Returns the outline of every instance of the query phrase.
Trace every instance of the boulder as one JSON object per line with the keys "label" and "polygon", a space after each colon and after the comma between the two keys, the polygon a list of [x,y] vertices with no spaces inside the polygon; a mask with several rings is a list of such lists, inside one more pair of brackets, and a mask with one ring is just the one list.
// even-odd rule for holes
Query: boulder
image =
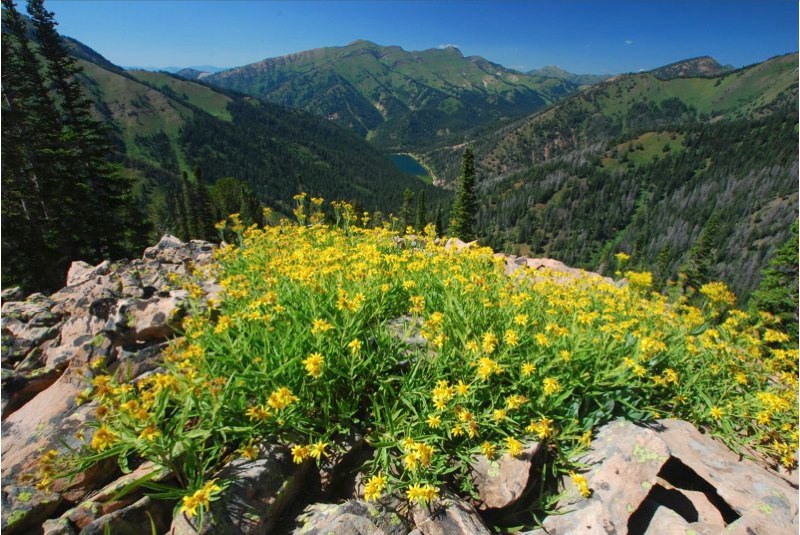
{"label": "boulder", "polygon": [[469,248],[473,246],[477,246],[477,241],[465,242],[457,238],[450,238],[445,242],[444,249],[447,250],[453,250],[460,251]]}
{"label": "boulder", "polygon": [[145,250],[143,255],[143,259],[149,259],[170,264],[185,264],[190,263],[196,265],[201,265],[210,262],[213,256],[214,245],[208,242],[197,240],[192,240],[186,244],[174,236],[166,235],[161,238],[158,244]]}
{"label": "boulder", "polygon": [[11,371],[3,369],[2,374],[2,407],[2,419],[4,419],[44,390],[50,387],[61,375],[61,370],[39,368],[31,372],[25,372]]}
{"label": "boulder", "polygon": [[798,491],[775,473],[771,473],[749,460],[742,460],[723,444],[702,433],[689,423],[676,420],[661,420],[655,427],[640,427],[626,421],[615,421],[601,428],[590,449],[578,462],[588,467],[585,477],[592,492],[590,497],[582,498],[570,477],[564,480],[566,491],[558,507],[567,514],[548,516],[543,523],[544,532],[553,535],[572,533],[679,533],[761,533],[773,535],[798,533]]}
{"label": "boulder", "polygon": [[173,519],[170,535],[187,535],[199,533],[206,535],[252,535],[270,532],[279,515],[303,487],[310,463],[294,464],[288,447],[277,445],[261,446],[260,457],[254,460],[240,459],[232,461],[215,476],[220,482],[230,482],[219,498],[211,503],[210,512],[203,517],[203,525],[198,527],[198,517],[189,518],[185,513],[180,513]]}
{"label": "boulder", "polygon": [[117,344],[127,344],[139,341],[162,341],[174,335],[174,324],[186,299],[170,295],[166,291],[162,293],[149,299],[125,299],[118,302],[113,313],[105,325],[105,329]]}
{"label": "boulder", "polygon": [[10,287],[12,288],[7,288],[0,291],[0,300],[3,304],[8,301],[19,301],[23,300],[25,296],[24,293],[20,287]]}
{"label": "boulder", "polygon": [[387,509],[379,503],[370,503],[359,500],[349,500],[341,504],[330,504],[318,503],[306,507],[296,521],[298,526],[291,532],[295,535],[327,535],[333,533],[340,535],[406,535],[410,532],[406,519],[395,511]]}
{"label": "boulder", "polygon": [[80,261],[74,261],[70,266],[67,274],[66,285],[71,286],[84,283],[91,279],[100,275],[104,275],[108,273],[111,267],[111,263],[106,260],[96,266],[92,266],[86,262]]}
{"label": "boulder", "polygon": [[446,492],[429,507],[414,504],[411,509],[414,523],[416,527],[411,533],[417,535],[489,535],[489,531],[483,523],[476,510],[468,503],[460,499],[451,493]]}
{"label": "boulder", "polygon": [[495,460],[490,460],[484,455],[477,456],[471,465],[471,473],[479,498],[474,504],[479,511],[497,510],[510,508],[517,504],[532,488],[539,479],[536,469],[540,460],[541,445],[537,441],[526,444],[522,454],[516,457],[511,456],[507,453]]}
{"label": "boulder", "polygon": [[2,533],[9,535],[24,532],[39,525],[55,511],[61,502],[61,497],[57,493],[39,491],[35,487],[10,485],[4,487],[2,493]]}
{"label": "boulder", "polygon": [[140,535],[153,532],[158,533],[164,533],[169,527],[169,522],[173,503],[152,499],[148,497],[142,497],[134,503],[110,513],[102,516],[91,522],[81,529],[80,535],[103,535],[110,533],[117,535]]}

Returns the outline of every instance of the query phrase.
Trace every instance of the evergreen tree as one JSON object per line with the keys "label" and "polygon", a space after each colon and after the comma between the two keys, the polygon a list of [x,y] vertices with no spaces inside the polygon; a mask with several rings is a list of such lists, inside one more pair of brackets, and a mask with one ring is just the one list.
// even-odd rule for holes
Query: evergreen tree
{"label": "evergreen tree", "polygon": [[709,281],[716,254],[716,250],[714,246],[719,229],[719,215],[716,211],[708,220],[698,240],[693,244],[688,253],[687,259],[681,268],[681,273],[683,276],[683,292],[685,293],[691,288],[696,290]]}
{"label": "evergreen tree", "polygon": [[476,183],[473,148],[467,145],[462,158],[461,174],[457,184],[456,196],[451,211],[450,234],[462,240],[467,242],[475,240],[476,220],[478,208],[477,197],[475,189]]}
{"label": "evergreen tree", "polygon": [[435,216],[435,224],[436,232],[437,236],[443,236],[444,232],[443,225],[443,215],[442,211],[441,204],[437,204],[437,208]]}
{"label": "evergreen tree", "polygon": [[72,259],[83,258],[92,261],[122,256],[140,245],[128,241],[131,235],[126,229],[143,216],[131,193],[131,183],[122,173],[119,166],[111,162],[110,158],[114,151],[107,126],[94,118],[92,102],[83,92],[79,75],[82,71],[75,58],[71,56],[57,31],[53,13],[45,9],[43,0],[28,0],[28,11],[45,61],[47,81],[60,104],[61,138],[71,155],[65,162],[71,180],[62,180],[61,201],[64,207],[64,223],[73,229],[74,243],[71,251]]}
{"label": "evergreen tree", "polygon": [[193,211],[192,196],[192,185],[189,180],[188,173],[182,170],[180,180],[180,185],[179,202],[176,203],[176,212],[178,215],[178,225],[179,237],[183,240],[191,239],[195,234],[195,215]]}
{"label": "evergreen tree", "polygon": [[2,248],[3,252],[2,273],[4,285],[10,282],[29,288],[40,286],[44,280],[56,281],[59,274],[51,272],[58,263],[58,235],[53,216],[48,208],[52,203],[53,174],[46,172],[52,168],[57,150],[55,135],[57,131],[55,110],[39,73],[41,65],[28,39],[26,26],[12,0],[3,0],[5,26],[13,38],[5,35],[1,41],[2,55],[2,162]]}
{"label": "evergreen tree", "polygon": [[413,201],[414,193],[410,189],[406,188],[403,194],[403,200],[400,212],[399,222],[400,226],[400,231],[403,235],[406,231],[406,228],[411,225],[411,206]]}
{"label": "evergreen tree", "polygon": [[798,222],[792,225],[790,238],[779,248],[762,273],[762,279],[757,289],[751,297],[750,305],[753,310],[769,312],[779,318],[790,336],[796,341],[798,337],[798,238]]}
{"label": "evergreen tree", "polygon": [[427,212],[425,200],[425,191],[423,190],[418,193],[417,198],[417,203],[415,223],[415,227],[418,232],[423,231],[427,223]]}

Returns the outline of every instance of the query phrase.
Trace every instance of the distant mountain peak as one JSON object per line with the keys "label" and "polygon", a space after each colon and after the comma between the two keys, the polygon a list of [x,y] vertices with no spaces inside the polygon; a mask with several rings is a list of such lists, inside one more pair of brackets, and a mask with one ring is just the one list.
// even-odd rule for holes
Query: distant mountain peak
{"label": "distant mountain peak", "polygon": [[705,55],[682,60],[651,70],[650,73],[661,79],[667,79],[691,77],[709,77],[718,76],[734,68],[730,65],[722,66],[717,60],[710,56]]}
{"label": "distant mountain peak", "polygon": [[548,65],[541,68],[528,71],[528,75],[539,76],[549,78],[553,78],[570,82],[580,85],[591,85],[608,79],[612,75],[578,74],[574,74],[555,65]]}

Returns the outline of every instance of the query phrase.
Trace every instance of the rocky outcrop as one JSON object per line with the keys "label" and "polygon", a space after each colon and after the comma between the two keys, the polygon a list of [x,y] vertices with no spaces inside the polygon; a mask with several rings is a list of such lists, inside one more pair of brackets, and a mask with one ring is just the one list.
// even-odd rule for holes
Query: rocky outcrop
{"label": "rocky outcrop", "polygon": [[[25,298],[16,288],[2,292],[2,437],[3,531],[12,534],[43,523],[55,510],[77,504],[118,475],[114,462],[102,463],[68,481],[55,481],[50,492],[38,491],[32,484],[38,482],[37,464],[42,454],[50,450],[61,452],[83,443],[77,435],[94,415],[95,404],[80,405],[76,399],[93,377],[92,367],[104,366],[113,371],[124,364],[133,378],[156,367],[166,340],[173,336],[187,298],[186,292],[172,287],[170,276],[187,274],[211,261],[214,245],[197,241],[186,243],[167,235],[157,245],[146,250],[142,259],[113,263],[106,261],[96,266],[74,261],[67,275],[66,286],[50,296],[33,294]],[[93,499],[80,511],[70,510],[73,517],[63,517],[48,524],[52,533],[82,530],[87,533],[103,533],[107,524],[114,533],[139,533],[146,514],[158,519],[161,506],[141,497],[114,509]],[[205,287],[214,294],[217,288],[210,280]],[[91,430],[83,431],[83,440],[91,439]],[[74,521],[81,518],[92,522]]]}
{"label": "rocky outcrop", "polygon": [[629,533],[652,535],[666,533],[727,533],[787,535],[798,532],[798,491],[783,479],[748,460],[742,460],[721,443],[701,433],[689,423],[676,420],[662,420],[654,427],[641,427],[626,421],[615,421],[603,427],[588,452],[579,462],[588,466],[588,471],[582,475],[587,481],[592,494],[586,500],[570,478],[565,478],[566,493],[558,506],[568,514],[548,516],[543,523],[543,529],[529,533],[556,535],[575,533]]}
{"label": "rocky outcrop", "polygon": [[341,504],[318,503],[306,507],[296,520],[298,526],[292,531],[293,535],[326,535],[332,533],[344,535],[406,535],[410,531],[407,519],[395,511],[389,509],[381,504],[369,503],[359,500],[348,500]]}
{"label": "rocky outcrop", "polygon": [[198,525],[198,517],[189,518],[186,514],[176,515],[169,535],[189,535],[193,534],[216,535],[254,535],[270,532],[278,517],[285,508],[303,488],[304,478],[309,468],[309,462],[302,465],[293,464],[291,453],[286,446],[267,445],[260,448],[259,458],[253,460],[239,459],[231,462],[214,477],[223,481],[231,481],[231,485],[222,491],[220,499],[211,503],[210,512],[204,516],[202,525]]}
{"label": "rocky outcrop", "polygon": [[[173,516],[177,503],[151,500],[138,490],[122,496],[118,492],[143,476],[164,483],[174,476],[149,464],[131,464],[133,472],[122,476],[113,459],[45,490],[37,489],[37,465],[44,451],[75,448],[92,435],[83,425],[94,417],[96,405],[77,401],[94,375],[94,367],[123,371],[134,380],[159,368],[167,341],[177,335],[188,294],[172,286],[171,277],[193,273],[212,259],[213,245],[203,242],[184,243],[167,235],[157,245],[146,250],[142,259],[93,266],[75,261],[67,276],[67,286],[50,296],[34,294],[26,298],[16,289],[2,291],[2,527],[4,534],[43,532],[50,535],[150,533],[193,534],[262,534],[274,529],[314,535],[318,533],[417,535],[490,533],[485,524],[519,519],[539,497],[545,448],[532,441],[518,457],[476,458],[470,467],[475,491],[471,499],[460,498],[444,487],[432,505],[409,505],[401,489],[368,503],[362,500],[358,471],[374,452],[359,434],[331,438],[331,453],[319,463],[294,464],[286,445],[262,444],[257,458],[230,460],[214,477],[227,483],[200,526],[197,517]],[[779,535],[798,532],[797,486],[752,462],[741,459],[720,443],[685,422],[664,419],[655,426],[644,427],[620,420],[604,426],[581,462],[591,494],[583,497],[571,476],[564,478],[560,514],[545,518],[543,528],[529,533],[731,533]],[[546,271],[561,281],[614,281],[549,260],[496,255],[508,274],[533,276]],[[389,334],[409,363],[421,355],[435,355],[423,337],[421,319],[403,315],[388,322]],[[200,285],[205,298],[216,297],[221,288],[211,279]],[[455,252],[475,246],[451,238],[445,246]],[[422,237],[399,246],[424,246]]]}

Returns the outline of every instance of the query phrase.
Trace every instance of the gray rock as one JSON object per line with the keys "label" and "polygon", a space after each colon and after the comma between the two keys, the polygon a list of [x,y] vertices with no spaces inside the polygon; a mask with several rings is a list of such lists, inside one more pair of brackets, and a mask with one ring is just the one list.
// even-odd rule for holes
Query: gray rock
{"label": "gray rock", "polygon": [[168,502],[153,500],[148,497],[143,497],[134,503],[111,513],[101,516],[87,525],[80,531],[80,535],[104,535],[109,532],[118,535],[140,535],[151,533],[151,529],[155,529],[155,533],[164,533],[168,528],[172,505]]}
{"label": "gray rock", "polygon": [[160,295],[145,299],[124,299],[119,301],[113,313],[105,325],[105,329],[112,337],[116,344],[128,344],[138,341],[162,341],[174,335],[174,326],[181,313],[185,299],[169,295],[164,296]]}
{"label": "gray rock", "polygon": [[111,263],[106,260],[96,266],[92,266],[86,262],[80,261],[73,261],[68,270],[66,282],[67,286],[71,286],[84,283],[100,275],[104,275],[108,273],[111,267]]}
{"label": "gray rock", "polygon": [[412,515],[416,528],[413,533],[424,535],[489,535],[489,531],[483,523],[476,510],[466,502],[449,493],[445,493],[434,503],[429,508],[415,504],[412,508]]}
{"label": "gray rock", "polygon": [[10,287],[12,288],[7,288],[0,291],[0,300],[4,303],[8,301],[20,301],[24,299],[24,293],[20,287]]}
{"label": "gray rock", "polygon": [[423,324],[423,320],[421,317],[409,316],[401,316],[388,321],[386,326],[388,334],[393,340],[412,352],[414,350],[424,348],[427,344],[426,339],[422,336],[421,331]]}
{"label": "gray rock", "polygon": [[35,487],[10,485],[4,487],[2,493],[2,533],[11,535],[23,532],[40,524],[56,510],[61,502],[61,498],[57,493],[39,491]]}
{"label": "gray rock", "polygon": [[78,532],[76,531],[68,520],[64,518],[57,519],[49,519],[44,521],[42,525],[42,535],[77,535]]}
{"label": "gray rock", "polygon": [[189,518],[184,514],[180,514],[173,519],[170,535],[186,535],[199,533],[206,535],[253,535],[269,532],[286,505],[290,503],[302,488],[310,464],[297,465],[293,463],[289,448],[277,445],[261,446],[261,456],[255,460],[237,459],[228,464],[215,477],[222,481],[230,481],[229,485],[222,493],[219,499],[211,503],[210,512],[203,517],[203,526],[197,526],[197,517]]}
{"label": "gray rock", "polygon": [[332,533],[339,535],[406,535],[409,531],[408,523],[398,512],[387,509],[380,504],[366,502],[358,500],[349,500],[341,504],[314,504],[306,507],[297,519],[299,526],[291,532],[295,535],[326,535]]}

